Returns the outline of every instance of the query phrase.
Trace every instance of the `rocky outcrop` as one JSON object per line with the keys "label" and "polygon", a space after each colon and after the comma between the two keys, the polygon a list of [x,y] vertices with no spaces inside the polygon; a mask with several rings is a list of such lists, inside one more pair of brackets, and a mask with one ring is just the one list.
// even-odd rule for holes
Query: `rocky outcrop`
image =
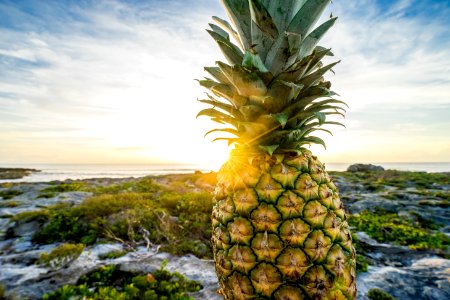
{"label": "rocky outcrop", "polygon": [[0,168],[0,180],[11,179],[20,179],[26,176],[28,176],[35,172],[39,172],[41,171],[36,169],[16,168]]}
{"label": "rocky outcrop", "polygon": [[347,169],[348,172],[361,172],[378,171],[384,171],[384,169],[383,167],[370,164],[351,164]]}

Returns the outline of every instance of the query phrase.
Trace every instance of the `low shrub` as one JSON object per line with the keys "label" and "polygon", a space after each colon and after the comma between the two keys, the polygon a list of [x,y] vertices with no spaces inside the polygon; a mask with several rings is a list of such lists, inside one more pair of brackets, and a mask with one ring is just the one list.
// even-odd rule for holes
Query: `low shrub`
{"label": "low shrub", "polygon": [[367,295],[369,299],[374,300],[396,300],[396,298],[385,292],[379,289],[375,288],[369,290]]}
{"label": "low shrub", "polygon": [[434,224],[417,217],[416,221],[412,221],[408,218],[403,216],[399,216],[395,213],[385,211],[379,209],[374,212],[365,211],[360,214],[351,215],[349,218],[349,225],[356,227],[356,231],[363,231],[373,238],[380,242],[392,242],[399,245],[403,245],[415,250],[430,249],[445,251],[450,244],[450,238],[443,233],[432,231],[436,228]]}
{"label": "low shrub", "polygon": [[121,271],[114,265],[105,266],[81,277],[76,285],[66,285],[51,293],[43,295],[43,299],[49,300],[88,299],[100,300],[109,299],[137,300],[142,299],[154,300],[161,299],[169,300],[190,299],[194,299],[187,296],[187,293],[200,290],[203,287],[197,282],[189,280],[184,276],[176,272],[172,274],[165,269],[166,263],[165,261],[161,268],[152,273],[141,275]]}

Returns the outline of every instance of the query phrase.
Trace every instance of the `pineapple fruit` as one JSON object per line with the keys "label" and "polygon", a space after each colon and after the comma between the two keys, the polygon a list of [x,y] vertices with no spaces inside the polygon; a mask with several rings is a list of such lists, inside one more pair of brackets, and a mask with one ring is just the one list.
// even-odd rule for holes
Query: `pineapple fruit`
{"label": "pineapple fruit", "polygon": [[212,214],[213,234],[212,238],[214,259],[221,293],[225,299],[356,299],[355,254],[345,212],[337,190],[324,166],[304,145],[325,144],[322,139],[311,134],[319,130],[332,133],[321,126],[329,124],[343,125],[326,119],[331,115],[344,115],[344,102],[333,97],[337,94],[330,90],[331,84],[323,77],[337,62],[323,65],[324,58],[333,56],[331,50],[317,45],[320,39],[337,20],[332,17],[317,27],[314,26],[331,0],[222,0],[232,24],[217,17],[213,17],[215,22],[208,31],[223,52],[228,63],[217,62],[217,66],[204,68],[213,77],[198,81],[209,90],[207,99],[198,100],[213,107],[200,111],[199,116],[208,116],[222,126],[207,133],[225,133],[215,140],[226,140],[235,146],[226,162],[218,173],[218,182],[214,195],[215,203]]}

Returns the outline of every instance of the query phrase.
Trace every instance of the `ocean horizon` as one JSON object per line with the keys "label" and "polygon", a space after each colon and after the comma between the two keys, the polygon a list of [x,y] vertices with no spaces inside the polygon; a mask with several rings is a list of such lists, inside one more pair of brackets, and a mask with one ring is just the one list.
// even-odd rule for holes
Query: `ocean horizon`
{"label": "ocean horizon", "polygon": [[[7,180],[0,180],[0,183],[5,182],[45,182],[58,180],[62,181],[68,179],[113,178],[142,177],[152,175],[178,174],[191,173],[198,171],[204,172],[219,171],[204,165],[184,164],[33,164],[29,164],[0,164],[0,168],[31,168],[41,170],[41,171],[21,179]],[[389,163],[371,163],[382,166],[386,169],[392,169],[404,171],[443,172],[450,172],[450,162],[406,163]],[[344,171],[353,163],[325,163],[326,171]]]}

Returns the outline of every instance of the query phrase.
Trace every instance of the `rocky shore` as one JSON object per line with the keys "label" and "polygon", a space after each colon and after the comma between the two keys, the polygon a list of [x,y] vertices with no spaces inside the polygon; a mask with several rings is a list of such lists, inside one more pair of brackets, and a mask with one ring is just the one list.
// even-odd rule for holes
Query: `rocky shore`
{"label": "rocky shore", "polygon": [[[43,295],[65,286],[76,286],[82,277],[102,267],[112,266],[123,274],[155,274],[165,260],[169,272],[178,272],[200,283],[202,287],[199,291],[190,291],[189,296],[195,299],[223,299],[216,292],[218,287],[210,252],[208,224],[211,201],[210,194],[215,182],[215,174],[197,174],[121,179],[99,179],[44,183],[0,183],[0,281],[6,299],[42,299]],[[349,222],[352,227],[358,254],[358,274],[357,279],[358,299],[366,300],[371,289],[377,288],[399,299],[450,299],[450,210],[450,174],[372,170],[349,172],[331,172],[349,214]],[[68,244],[81,246],[62,255],[56,254],[55,249]]]}

